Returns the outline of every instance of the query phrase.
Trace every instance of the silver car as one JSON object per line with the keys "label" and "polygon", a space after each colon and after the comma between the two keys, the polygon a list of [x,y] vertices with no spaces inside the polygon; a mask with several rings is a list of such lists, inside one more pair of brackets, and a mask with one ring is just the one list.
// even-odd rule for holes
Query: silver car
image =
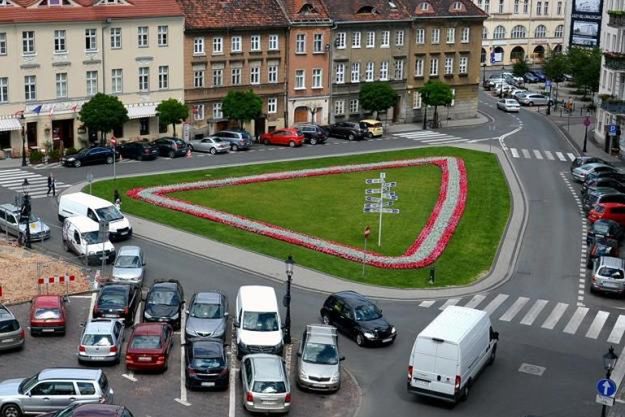
{"label": "silver car", "polygon": [[118,319],[93,319],[86,324],[80,341],[78,356],[79,363],[100,363],[104,362],[111,363],[118,363],[120,360],[122,347],[124,336],[124,326],[122,320]]}
{"label": "silver car", "polygon": [[244,408],[251,412],[268,413],[288,413],[291,401],[291,393],[287,369],[281,356],[260,353],[247,355],[242,358],[241,365],[242,397]]}
{"label": "silver car", "polygon": [[617,171],[613,166],[600,163],[590,163],[578,167],[573,169],[571,173],[574,180],[581,182],[584,182],[586,178],[590,173],[608,171]]}
{"label": "silver car", "polygon": [[344,357],[339,356],[337,331],[334,326],[324,325],[307,325],[302,338],[297,354],[298,358],[297,365],[298,371],[297,384],[302,388],[318,391],[327,391],[332,392],[337,391],[340,387],[340,361],[344,360]]}
{"label": "silver car", "polygon": [[[26,227],[25,223],[19,223],[20,217],[20,208],[12,204],[4,204],[0,206],[0,229],[14,236],[18,236],[25,233]],[[42,241],[50,237],[50,228],[38,217],[31,214],[29,225],[30,229],[30,236],[32,241]]]}
{"label": "silver car", "polygon": [[187,317],[185,328],[185,336],[187,340],[206,337],[223,339],[225,341],[228,321],[228,304],[225,296],[218,292],[200,292],[193,295],[190,302],[188,311],[186,311]]}
{"label": "silver car", "polygon": [[219,138],[209,136],[204,138],[191,140],[190,143],[191,148],[193,151],[204,152],[209,152],[213,155],[217,153],[225,153],[229,151],[230,147],[230,143],[223,140]]}
{"label": "silver car", "polygon": [[516,100],[512,99],[502,99],[497,101],[497,108],[503,110],[507,112],[519,112],[520,110],[520,106],[518,102]]}
{"label": "silver car", "polygon": [[544,106],[548,105],[551,101],[548,97],[541,94],[530,93],[518,98],[519,102],[524,105],[531,106],[537,105],[540,106]]}
{"label": "silver car", "polygon": [[143,252],[141,248],[137,246],[122,246],[117,252],[112,272],[112,281],[115,282],[132,284],[142,286],[145,276],[145,270],[146,260]]}
{"label": "silver car", "polygon": [[1,304],[0,305],[0,351],[22,348],[24,344],[24,331],[20,324],[13,314],[8,308]]}
{"label": "silver car", "polygon": [[594,293],[598,291],[608,293],[625,294],[625,260],[617,257],[603,256],[594,262],[590,291]]}
{"label": "silver car", "polygon": [[43,369],[33,377],[10,379],[0,382],[0,407],[2,417],[18,417],[24,414],[39,414],[61,410],[72,404],[113,403],[113,392],[108,383],[106,376],[101,369],[61,368]]}

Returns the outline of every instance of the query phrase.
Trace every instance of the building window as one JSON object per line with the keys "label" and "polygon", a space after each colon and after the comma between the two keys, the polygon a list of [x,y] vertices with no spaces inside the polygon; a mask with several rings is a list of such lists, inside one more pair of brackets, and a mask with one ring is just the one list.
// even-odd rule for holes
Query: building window
{"label": "building window", "polygon": [[486,13],[490,13],[489,12],[490,1],[489,0],[485,0],[484,3],[484,9],[483,9]]}
{"label": "building window", "polygon": [[344,32],[338,32],[335,41],[335,45],[337,49],[345,49],[346,45],[346,33]]}
{"label": "building window", "polygon": [[300,33],[296,35],[296,51],[295,49],[296,54],[304,54],[305,52],[305,48],[306,38],[305,34]]}
{"label": "building window", "polygon": [[511,36],[513,39],[526,38],[526,29],[523,25],[518,25],[513,28],[511,32]]}
{"label": "building window", "polygon": [[242,52],[242,40],[241,36],[232,36],[231,39],[231,52],[238,53],[238,52]]}
{"label": "building window", "polygon": [[6,77],[0,77],[0,102],[4,103],[9,101],[8,100],[8,78]]}
{"label": "building window", "polygon": [[493,39],[504,39],[506,35],[506,32],[504,27],[500,25],[496,27],[493,33]]}
{"label": "building window", "polygon": [[205,105],[203,104],[196,104],[198,105],[193,105],[193,117],[195,121],[200,121],[204,120],[205,116]]}
{"label": "building window", "polygon": [[455,28],[447,28],[446,43],[455,43]]}
{"label": "building window", "polygon": [[123,70],[121,69],[113,69],[112,72],[112,82],[111,89],[112,93],[121,93],[123,90]]}
{"label": "building window", "polygon": [[504,0],[499,0],[498,9],[498,13],[500,13],[500,14],[504,13]]}
{"label": "building window", "polygon": [[413,91],[413,109],[420,109],[422,106],[422,100],[421,93],[417,91]]}
{"label": "building window", "polygon": [[201,69],[202,70],[194,70],[194,78],[193,76],[194,83],[194,87],[197,88],[203,88],[204,86],[205,70]]}
{"label": "building window", "polygon": [[241,72],[242,72],[240,67],[236,67],[231,69],[231,84],[234,85],[240,85],[242,81],[241,80]]}
{"label": "building window", "polygon": [[223,86],[223,69],[219,68],[214,68],[212,71],[212,85],[215,87]]}
{"label": "building window", "polygon": [[421,28],[417,29],[416,30],[416,43],[419,44],[424,44],[425,42],[425,29]]}
{"label": "building window", "polygon": [[116,28],[111,28],[110,31],[110,36],[111,48],[114,49],[120,49],[122,46],[122,29],[118,27]]}
{"label": "building window", "polygon": [[549,2],[547,1],[544,2],[543,13],[546,17],[547,16],[549,12],[548,9],[549,11]]}
{"label": "building window", "polygon": [[379,77],[380,81],[387,81],[388,79],[388,61],[382,61],[380,64],[380,75]]}
{"label": "building window", "polygon": [[316,68],[312,70],[312,88],[322,88],[322,82],[323,84],[322,77],[322,69]]}
{"label": "building window", "polygon": [[202,37],[198,37],[194,38],[194,45],[193,54],[196,55],[203,55],[205,54],[204,43],[204,38]]}
{"label": "building window", "polygon": [[438,58],[431,58],[430,63],[430,76],[438,76],[438,66],[439,62]]}
{"label": "building window", "polygon": [[169,67],[167,66],[159,66],[159,73],[158,77],[159,83],[159,89],[168,89],[169,87]]}
{"label": "building window", "polygon": [[277,34],[270,34],[268,40],[268,50],[278,50],[279,48],[279,39]]}
{"label": "building window", "polygon": [[278,81],[278,66],[274,64],[275,65],[269,65],[268,68],[268,82],[271,83],[277,83]]}
{"label": "building window", "polygon": [[546,36],[546,28],[544,25],[540,25],[536,27],[535,32],[535,38],[545,38]]}
{"label": "building window", "polygon": [[394,61],[394,79],[397,80],[403,80],[404,78],[404,62],[406,62],[402,59],[398,59]]}
{"label": "building window", "polygon": [[36,76],[32,75],[30,76],[25,76],[24,78],[25,92],[25,100],[28,101],[36,100]]}
{"label": "building window", "polygon": [[213,115],[213,119],[223,119],[222,104],[221,102],[218,103],[213,103],[213,112],[212,110]]}
{"label": "building window", "polygon": [[300,69],[295,71],[295,89],[305,89],[305,71],[302,69]]}
{"label": "building window", "polygon": [[97,71],[87,71],[86,74],[86,88],[87,94],[88,96],[92,96],[96,94],[97,93],[98,85],[98,80]]}
{"label": "building window", "polygon": [[536,3],[536,15],[540,16],[542,12],[542,3],[543,2],[539,1],[537,2]]}
{"label": "building window", "polygon": [[250,69],[250,84],[255,85],[260,84],[260,74],[261,70],[260,66],[251,66]]}
{"label": "building window", "polygon": [[485,27],[483,27],[482,32],[482,39],[484,40],[488,39],[488,29]]}
{"label": "building window", "polygon": [[368,31],[367,34],[366,46],[367,48],[371,48],[375,47],[375,32],[373,31]]}
{"label": "building window", "polygon": [[459,73],[462,74],[467,74],[468,70],[468,57],[466,56],[461,56],[459,60]]}
{"label": "building window", "polygon": [[358,113],[359,111],[359,100],[357,99],[351,99],[349,102],[349,111],[351,114]]}
{"label": "building window", "polygon": [[6,33],[2,32],[4,33],[0,33],[0,55],[6,55],[7,53],[7,44]]}
{"label": "building window", "polygon": [[67,77],[67,73],[57,73],[55,79],[56,77],[56,97],[59,98],[63,98],[67,97],[68,93]]}
{"label": "building window", "polygon": [[23,54],[35,54],[35,36],[34,31],[24,31],[23,33],[22,31],[23,50]]}
{"label": "building window", "polygon": [[336,100],[335,103],[335,114],[338,115],[344,115],[345,111],[345,101],[343,100]]}
{"label": "building window", "polygon": [[366,66],[365,75],[365,81],[369,82],[374,81],[374,70],[375,66],[374,62],[367,62]]}
{"label": "building window", "polygon": [[562,15],[562,8],[563,4],[562,1],[558,1],[557,4],[557,16]]}
{"label": "building window", "polygon": [[415,62],[415,76],[422,77],[424,74],[424,59],[422,58],[417,58]]}
{"label": "building window", "polygon": [[96,51],[97,49],[97,38],[96,29],[85,29],[85,50],[88,51]]}
{"label": "building window", "polygon": [[345,81],[345,64],[341,63],[337,63],[336,66],[336,70],[335,83],[339,84],[343,84]]}
{"label": "building window", "polygon": [[315,33],[313,36],[313,53],[320,53],[324,52],[323,41],[323,34],[319,33]]}
{"label": "building window", "polygon": [[352,48],[360,48],[361,46],[361,33],[359,32],[353,32],[352,35]]}
{"label": "building window", "polygon": [[513,13],[515,14],[519,14],[519,12],[520,0],[514,0],[514,4]]}
{"label": "building window", "polygon": [[395,32],[395,46],[400,47],[400,46],[404,46],[405,33],[404,30],[399,30]]}
{"label": "building window", "polygon": [[139,121],[140,126],[139,133],[141,135],[149,135],[149,118],[140,118]]}
{"label": "building window", "polygon": [[440,29],[438,28],[433,28],[432,31],[431,43],[434,44],[439,44],[440,42]]}
{"label": "building window", "polygon": [[381,42],[380,47],[383,48],[389,48],[390,46],[390,31],[382,31],[381,36]]}
{"label": "building window", "polygon": [[529,0],[524,0],[523,7],[523,12],[524,14],[528,14],[529,8]]}
{"label": "building window", "polygon": [[252,35],[250,38],[250,50],[253,51],[260,51],[261,49],[261,36],[259,35]]}
{"label": "building window", "polygon": [[461,36],[461,43],[469,43],[470,39],[470,29],[469,27],[465,27],[462,29]]}
{"label": "building window", "polygon": [[223,37],[213,37],[212,42],[212,54],[222,54],[223,52]]}
{"label": "building window", "polygon": [[354,83],[359,83],[360,81],[360,63],[352,63],[351,70],[351,82]]}
{"label": "building window", "polygon": [[267,105],[267,113],[269,114],[273,114],[277,113],[277,98],[273,97],[275,98],[268,98]]}
{"label": "building window", "polygon": [[137,44],[139,48],[144,48],[148,47],[148,27],[146,26],[139,26],[137,29]]}
{"label": "building window", "polygon": [[452,75],[453,73],[453,57],[445,57],[445,65],[444,72],[445,70],[445,75]]}
{"label": "building window", "polygon": [[563,36],[563,32],[564,26],[562,25],[558,25],[555,30],[554,35],[557,38],[562,38]]}
{"label": "building window", "polygon": [[145,92],[149,91],[149,67],[140,67],[139,70],[139,91]]}
{"label": "building window", "polygon": [[158,26],[157,34],[157,38],[158,46],[160,47],[164,47],[168,46],[168,26],[164,25],[159,25],[161,26]]}

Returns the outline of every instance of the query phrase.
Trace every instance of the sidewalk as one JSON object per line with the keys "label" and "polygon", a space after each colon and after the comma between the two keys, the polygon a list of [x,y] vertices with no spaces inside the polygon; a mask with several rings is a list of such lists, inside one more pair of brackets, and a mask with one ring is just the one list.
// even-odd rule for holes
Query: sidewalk
{"label": "sidewalk", "polygon": [[19,168],[22,166],[22,162],[21,158],[6,158],[8,159],[4,159],[0,160],[0,170],[3,169],[8,169]]}
{"label": "sidewalk", "polygon": [[[440,119],[441,128],[449,128],[473,126],[484,124],[489,122],[488,118],[479,112],[475,118],[446,120]],[[390,124],[385,127],[387,133],[399,133],[403,132],[423,130],[423,125],[422,121],[417,123],[402,123]]]}

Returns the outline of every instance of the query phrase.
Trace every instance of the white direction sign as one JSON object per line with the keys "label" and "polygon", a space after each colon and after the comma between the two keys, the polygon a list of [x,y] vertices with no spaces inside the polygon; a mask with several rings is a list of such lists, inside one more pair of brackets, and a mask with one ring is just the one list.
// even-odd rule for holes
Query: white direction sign
{"label": "white direction sign", "polygon": [[398,214],[400,211],[399,209],[383,208],[382,207],[381,212],[384,213]]}
{"label": "white direction sign", "polygon": [[365,182],[367,184],[377,184],[382,183],[382,179],[378,178],[376,179],[366,179]]}
{"label": "white direction sign", "polygon": [[369,196],[365,196],[365,201],[370,202],[378,202],[382,201],[382,198],[378,197]]}
{"label": "white direction sign", "polygon": [[379,210],[381,209],[377,208],[364,207],[363,209],[363,213],[378,213],[381,211]]}
{"label": "white direction sign", "polygon": [[397,185],[397,182],[387,182],[389,183],[385,183],[384,182],[383,187],[387,188],[394,187]]}
{"label": "white direction sign", "polygon": [[364,203],[364,208],[372,208],[389,207],[393,205],[393,204],[392,200],[391,202],[387,202],[371,203]]}
{"label": "white direction sign", "polygon": [[381,196],[383,199],[394,200],[398,200],[398,196],[394,193],[382,193]]}
{"label": "white direction sign", "polygon": [[614,397],[609,397],[598,394],[596,396],[596,403],[612,407],[614,403]]}
{"label": "white direction sign", "polygon": [[382,190],[380,189],[366,189],[365,192],[365,194],[378,194],[382,192]]}

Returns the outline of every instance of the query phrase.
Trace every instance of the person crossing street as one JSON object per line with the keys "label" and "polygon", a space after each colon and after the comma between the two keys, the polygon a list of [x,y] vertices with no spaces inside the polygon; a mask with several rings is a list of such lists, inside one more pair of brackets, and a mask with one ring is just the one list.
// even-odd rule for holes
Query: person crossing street
{"label": "person crossing street", "polygon": [[50,194],[51,191],[54,197],[56,194],[55,184],[55,180],[54,176],[50,173],[47,180],[48,189],[47,192],[47,196],[51,195]]}

